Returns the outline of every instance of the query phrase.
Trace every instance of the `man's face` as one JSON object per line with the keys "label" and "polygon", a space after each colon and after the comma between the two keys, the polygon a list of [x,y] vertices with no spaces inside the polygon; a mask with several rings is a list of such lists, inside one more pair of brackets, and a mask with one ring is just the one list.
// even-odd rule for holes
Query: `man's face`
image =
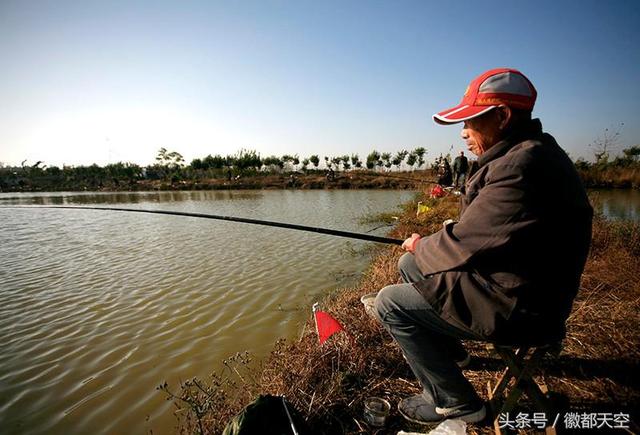
{"label": "man's face", "polygon": [[500,118],[498,115],[499,107],[486,113],[476,118],[465,121],[461,134],[462,139],[466,142],[469,151],[478,157],[501,139],[502,132],[500,128]]}

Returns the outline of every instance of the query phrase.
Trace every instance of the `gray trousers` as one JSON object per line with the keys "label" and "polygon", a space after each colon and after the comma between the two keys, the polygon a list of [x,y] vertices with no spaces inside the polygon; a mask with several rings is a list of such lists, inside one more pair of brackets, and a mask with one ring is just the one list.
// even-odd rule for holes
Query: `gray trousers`
{"label": "gray trousers", "polygon": [[466,175],[466,173],[464,173],[454,172],[454,183],[455,187],[461,186],[461,187],[465,185]]}
{"label": "gray trousers", "polygon": [[399,345],[410,367],[422,386],[424,398],[439,407],[453,407],[464,403],[479,401],[479,397],[456,363],[466,357],[466,352],[459,339],[476,339],[478,338],[451,325],[443,320],[411,283],[424,279],[416,264],[414,254],[406,253],[399,260],[399,269],[404,284],[389,285],[381,290],[375,300],[375,312],[381,323]]}

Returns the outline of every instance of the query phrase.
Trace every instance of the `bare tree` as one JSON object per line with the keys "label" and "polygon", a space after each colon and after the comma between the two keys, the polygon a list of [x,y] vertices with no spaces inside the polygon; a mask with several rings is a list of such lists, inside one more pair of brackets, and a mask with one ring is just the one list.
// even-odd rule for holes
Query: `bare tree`
{"label": "bare tree", "polygon": [[603,134],[597,138],[591,143],[589,145],[593,150],[596,163],[607,163],[612,152],[617,148],[621,129],[625,125],[621,122],[618,126],[610,128],[605,128]]}

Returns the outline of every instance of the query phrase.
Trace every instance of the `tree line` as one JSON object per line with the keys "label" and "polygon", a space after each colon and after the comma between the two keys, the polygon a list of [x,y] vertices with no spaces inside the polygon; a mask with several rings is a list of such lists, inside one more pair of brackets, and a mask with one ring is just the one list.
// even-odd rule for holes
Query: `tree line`
{"label": "tree line", "polygon": [[[347,171],[366,169],[374,171],[407,170],[427,169],[425,158],[427,151],[423,146],[410,151],[402,150],[395,153],[372,151],[362,160],[357,154],[337,156],[321,156],[316,154],[303,158],[296,155],[268,156],[262,157],[256,151],[242,149],[235,154],[223,156],[218,154],[194,159],[188,164],[180,153],[161,148],[155,158],[155,163],[147,166],[121,162],[99,166],[95,164],[87,166],[47,166],[42,160],[30,165],[25,160],[17,167],[0,164],[0,191],[41,190],[93,190],[108,189],[121,190],[134,189],[137,184],[144,181],[159,181],[164,183],[199,182],[207,179],[282,173],[286,172]],[[605,134],[591,144],[595,161],[589,162],[581,158],[575,161],[576,168],[587,187],[640,187],[640,144],[623,149],[620,154],[614,154],[619,133],[611,133],[605,129]]]}
{"label": "tree line", "polygon": [[189,166],[196,170],[202,170],[232,168],[241,171],[248,170],[277,172],[291,170],[295,171],[299,170],[306,171],[311,169],[320,170],[320,164],[324,161],[323,169],[341,171],[365,168],[371,170],[384,169],[391,169],[393,165],[399,170],[404,163],[409,170],[420,169],[425,163],[424,157],[428,151],[423,147],[419,147],[411,151],[404,150],[398,151],[395,155],[391,153],[381,153],[375,150],[368,154],[364,161],[356,154],[337,156],[323,156],[323,160],[316,154],[301,159],[298,155],[290,155],[261,157],[256,151],[240,150],[237,154],[224,156],[218,155],[193,159]]}
{"label": "tree line", "polygon": [[188,164],[179,152],[160,148],[156,156],[154,164],[143,166],[134,163],[120,162],[101,166],[94,164],[87,166],[47,166],[42,160],[30,165],[25,159],[19,167],[0,164],[0,191],[24,190],[99,189],[113,188],[120,189],[132,186],[142,180],[154,181],[159,180],[170,183],[180,182],[186,180],[197,181],[209,178],[215,178],[257,175],[299,171],[305,172],[320,171],[349,171],[358,169],[383,170],[401,169],[414,170],[424,168],[427,151],[424,147],[419,147],[411,151],[401,150],[395,154],[373,150],[363,161],[357,154],[338,156],[323,156],[323,160],[316,154],[301,159],[298,155],[269,156],[263,158],[256,151],[242,149],[235,154],[223,156],[218,154],[194,159]]}

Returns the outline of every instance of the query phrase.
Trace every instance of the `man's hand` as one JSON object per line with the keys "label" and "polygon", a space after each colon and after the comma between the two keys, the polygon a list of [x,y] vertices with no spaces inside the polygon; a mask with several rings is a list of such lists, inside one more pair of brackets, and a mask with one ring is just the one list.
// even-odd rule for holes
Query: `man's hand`
{"label": "man's hand", "polygon": [[417,233],[413,233],[410,238],[406,239],[402,244],[402,248],[411,253],[415,252],[415,246],[418,240],[420,240],[421,236]]}

